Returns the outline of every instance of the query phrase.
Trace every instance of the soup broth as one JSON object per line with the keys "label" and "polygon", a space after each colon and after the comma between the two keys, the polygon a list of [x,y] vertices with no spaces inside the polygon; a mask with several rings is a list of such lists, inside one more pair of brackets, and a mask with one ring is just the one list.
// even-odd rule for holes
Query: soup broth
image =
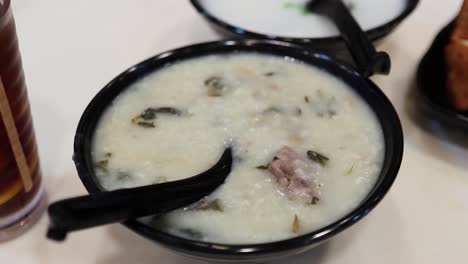
{"label": "soup broth", "polygon": [[187,208],[176,210],[162,217],[151,220],[150,224],[175,235],[197,240],[231,244],[271,242],[292,237],[316,230],[339,219],[359,205],[375,184],[383,163],[384,144],[380,125],[374,114],[362,98],[342,81],[315,67],[292,59],[254,53],[235,53],[228,55],[211,55],[175,63],[148,75],[134,84],[113,101],[101,118],[94,136],[93,155],[96,165],[95,171],[102,186],[108,190],[132,187],[181,179],[195,175],[211,167],[219,158],[226,147],[231,146],[235,157],[231,173],[224,184],[203,201]]}

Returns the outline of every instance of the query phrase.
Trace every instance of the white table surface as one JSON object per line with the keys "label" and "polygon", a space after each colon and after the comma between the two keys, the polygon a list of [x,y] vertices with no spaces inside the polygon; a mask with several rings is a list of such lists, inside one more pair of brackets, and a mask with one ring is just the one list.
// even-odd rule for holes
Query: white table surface
{"label": "white table surface", "polygon": [[[71,160],[74,131],[83,110],[93,96],[112,78],[131,65],[157,53],[192,43],[218,39],[216,35],[193,10],[187,1],[175,0],[15,0],[13,4],[38,140],[45,184],[51,200],[85,193]],[[414,76],[417,64],[438,30],[453,18],[462,0],[422,0],[414,14],[383,42],[380,48],[391,54],[393,66],[391,76],[373,78],[394,104],[402,120],[406,139],[404,160],[396,182],[388,195],[369,216],[337,238],[303,256],[290,259],[288,263],[392,263],[468,263],[468,137],[442,128],[435,122],[418,117],[413,110],[414,102],[411,92],[414,87]],[[119,225],[114,225],[71,234],[66,243],[59,244],[45,240],[47,218],[43,217],[33,229],[18,239],[0,245],[0,264],[68,263],[106,264],[127,263],[201,263],[171,253],[138,236]]]}

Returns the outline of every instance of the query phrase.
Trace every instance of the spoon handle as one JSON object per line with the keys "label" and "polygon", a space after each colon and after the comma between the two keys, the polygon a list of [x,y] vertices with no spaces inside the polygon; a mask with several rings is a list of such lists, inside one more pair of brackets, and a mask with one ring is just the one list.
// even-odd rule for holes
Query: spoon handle
{"label": "spoon handle", "polygon": [[50,224],[47,236],[52,239],[57,240],[64,240],[68,232],[74,231],[101,225],[119,222],[129,219],[153,214],[164,213],[179,207],[185,206],[195,202],[200,199],[198,193],[193,194],[194,191],[200,191],[200,187],[196,188],[189,188],[182,190],[168,190],[163,188],[139,189],[138,192],[123,190],[109,192],[97,193],[93,195],[77,197],[60,201],[50,205],[48,211],[50,219]]}
{"label": "spoon handle", "polygon": [[332,16],[334,20],[346,43],[360,72],[364,77],[368,77],[376,73],[385,74],[389,74],[391,65],[390,58],[386,52],[381,51],[377,52],[373,45],[342,1],[335,1],[334,8],[328,10],[330,16]]}
{"label": "spoon handle", "polygon": [[55,202],[49,206],[48,211],[50,220],[47,237],[54,240],[61,241],[65,239],[68,232],[74,231],[106,224],[122,222],[128,219],[136,218],[150,215],[167,213],[172,210],[189,205],[201,199],[212,192],[220,185],[224,182],[231,169],[232,163],[232,154],[230,149],[227,149],[219,161],[210,169],[196,176],[182,180],[159,184],[150,185],[128,189],[123,189],[107,192],[100,192],[85,196],[77,197]]}

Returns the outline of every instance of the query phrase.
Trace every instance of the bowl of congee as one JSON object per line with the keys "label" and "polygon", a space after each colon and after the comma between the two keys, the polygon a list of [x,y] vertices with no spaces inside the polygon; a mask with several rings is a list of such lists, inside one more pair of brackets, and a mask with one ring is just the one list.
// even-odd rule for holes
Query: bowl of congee
{"label": "bowl of congee", "polygon": [[[312,0],[238,0],[234,1],[228,0],[190,0],[192,6],[219,35],[231,37],[265,39],[285,41],[316,48],[326,51],[340,51],[345,49],[345,42],[333,22],[327,17],[306,8],[307,3]],[[343,0],[343,2],[371,41],[376,41],[383,39],[402,23],[417,7],[419,0]]]}
{"label": "bowl of congee", "polygon": [[389,190],[397,175],[403,155],[403,136],[400,121],[391,103],[376,85],[349,66],[339,63],[332,58],[288,43],[265,40],[238,40],[204,43],[177,49],[157,55],[130,68],[115,78],[96,95],[83,114],[76,132],[74,160],[81,180],[90,193],[95,193],[179,180],[199,173],[212,166],[227,147],[232,148],[233,158],[232,169],[225,182],[212,193],[195,204],[160,215],[128,220],[122,224],[138,234],[180,254],[207,260],[256,262],[301,253],[331,238],[360,220],[375,207]]}

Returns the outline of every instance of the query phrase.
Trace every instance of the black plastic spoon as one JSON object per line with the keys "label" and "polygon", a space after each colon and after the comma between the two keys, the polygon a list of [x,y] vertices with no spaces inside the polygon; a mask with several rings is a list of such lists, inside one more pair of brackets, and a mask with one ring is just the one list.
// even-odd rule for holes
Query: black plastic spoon
{"label": "black plastic spoon", "polygon": [[386,53],[381,51],[377,52],[367,36],[360,27],[347,8],[341,0],[311,0],[306,5],[307,10],[310,12],[320,14],[329,17],[334,22],[341,34],[347,46],[350,51],[359,71],[364,77],[368,77],[374,74],[387,74],[390,72],[391,64],[389,55]]}
{"label": "black plastic spoon", "polygon": [[124,221],[124,220],[157,214],[162,214],[181,207],[186,206],[198,201],[211,193],[219,186],[224,183],[231,170],[233,160],[231,148],[227,148],[224,152],[219,161],[210,169],[196,176],[182,180],[171,182],[128,189],[123,189],[114,191],[94,193],[90,195],[72,198],[56,202],[49,206],[48,210],[50,221],[47,237],[54,240],[61,241],[65,239],[68,232],[74,231],[97,226]]}

